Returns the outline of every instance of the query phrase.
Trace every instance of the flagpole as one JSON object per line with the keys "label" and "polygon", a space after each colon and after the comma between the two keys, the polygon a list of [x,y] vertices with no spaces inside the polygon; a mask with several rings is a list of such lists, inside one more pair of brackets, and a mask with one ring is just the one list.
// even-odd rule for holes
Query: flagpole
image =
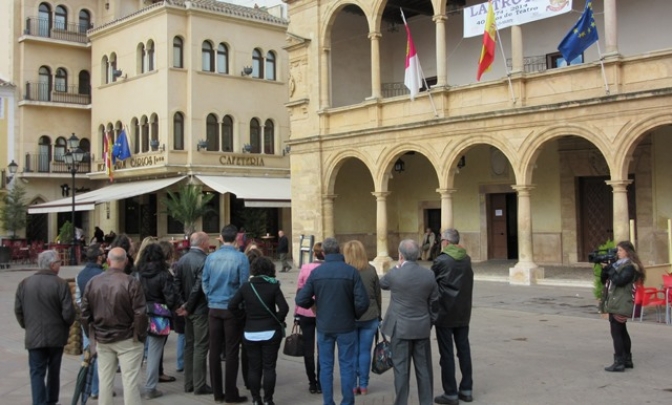
{"label": "flagpole", "polygon": [[516,104],[516,100],[509,71],[506,62],[506,57],[500,35],[499,30],[496,26],[495,29],[497,36],[498,41],[502,55],[502,58],[506,73],[510,92],[513,104]]}
{"label": "flagpole", "polygon": [[601,72],[603,77],[605,88],[606,94],[610,96],[610,91],[607,80],[606,75],[601,49],[599,43],[599,39],[597,42],[596,40],[598,50],[598,54],[601,68]]}
{"label": "flagpole", "polygon": [[[435,117],[439,118],[438,117],[437,109],[436,109],[434,101],[430,91],[429,85],[428,85],[423,71],[421,65],[419,61],[419,55],[418,57],[418,67],[424,83],[426,90],[428,94],[429,98]],[[400,6],[401,17],[402,15],[402,20],[405,26],[407,26],[407,22],[402,8]]]}

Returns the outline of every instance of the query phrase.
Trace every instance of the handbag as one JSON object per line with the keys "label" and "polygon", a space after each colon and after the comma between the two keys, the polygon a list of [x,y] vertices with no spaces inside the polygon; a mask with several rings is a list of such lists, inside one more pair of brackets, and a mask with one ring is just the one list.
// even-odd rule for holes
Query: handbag
{"label": "handbag", "polygon": [[285,343],[283,351],[283,354],[294,357],[303,357],[305,352],[304,339],[301,328],[299,326],[298,321],[295,321],[290,335],[285,339]]}
{"label": "handbag", "polygon": [[[386,339],[379,326],[378,331],[376,331],[375,345],[372,356],[372,360],[371,371],[376,374],[382,374],[393,367],[391,346],[390,342]],[[382,341],[379,342],[379,333],[382,337]]]}
{"label": "handbag", "polygon": [[148,334],[155,336],[166,336],[170,334],[171,330],[170,323],[170,319],[172,316],[170,309],[164,304],[153,302],[149,302],[146,307],[149,319]]}

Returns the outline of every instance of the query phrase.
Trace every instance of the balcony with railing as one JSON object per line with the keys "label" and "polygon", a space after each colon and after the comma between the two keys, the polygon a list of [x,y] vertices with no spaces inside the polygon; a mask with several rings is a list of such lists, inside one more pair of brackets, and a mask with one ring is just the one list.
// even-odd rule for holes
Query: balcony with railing
{"label": "balcony with railing", "polygon": [[79,23],[68,23],[33,17],[26,18],[26,26],[24,31],[24,35],[34,36],[84,44],[88,43],[87,30],[93,27],[92,25]]}
{"label": "balcony with railing", "polygon": [[[26,153],[25,158],[24,173],[70,173],[70,170],[68,166],[65,162],[62,156],[58,156],[52,157],[51,154],[45,153]],[[79,165],[77,172],[79,174],[91,173],[91,163],[94,157],[90,154],[86,154],[84,160]]]}
{"label": "balcony with railing", "polygon": [[82,84],[69,86],[57,84],[52,88],[51,83],[35,82],[26,82],[25,91],[23,99],[27,101],[37,101],[72,104],[87,105],[91,103],[91,89],[89,84]]}

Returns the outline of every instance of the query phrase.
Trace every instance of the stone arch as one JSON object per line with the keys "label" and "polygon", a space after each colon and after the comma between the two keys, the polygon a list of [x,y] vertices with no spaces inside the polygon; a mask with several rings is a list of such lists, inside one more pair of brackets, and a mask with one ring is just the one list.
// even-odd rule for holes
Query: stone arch
{"label": "stone arch", "polygon": [[450,163],[443,166],[442,170],[439,174],[441,188],[453,188],[454,184],[454,169],[462,156],[471,148],[480,145],[486,145],[494,147],[498,149],[505,155],[512,167],[516,181],[521,178],[515,164],[519,158],[518,153],[512,149],[510,145],[502,139],[484,135],[478,135],[476,136],[466,137],[461,141],[454,145],[447,145],[439,158],[442,161]]}
{"label": "stone arch", "polygon": [[346,149],[335,154],[328,159],[325,163],[324,179],[325,189],[323,194],[334,194],[335,183],[338,173],[343,164],[350,158],[354,158],[361,161],[367,168],[373,180],[376,190],[378,186],[376,183],[376,177],[374,176],[375,170],[372,170],[372,166],[366,155],[355,149]]}
{"label": "stone arch", "polygon": [[398,144],[387,150],[383,151],[379,157],[376,169],[373,173],[374,177],[374,183],[376,186],[376,191],[388,191],[389,174],[396,161],[403,153],[412,151],[422,154],[430,163],[433,167],[440,185],[439,158],[434,149],[427,148],[421,145],[411,144]]}
{"label": "stone arch", "polygon": [[612,149],[609,144],[604,141],[609,138],[598,128],[589,125],[567,124],[559,124],[540,129],[539,131],[533,131],[523,140],[518,167],[513,167],[517,174],[516,178],[519,184],[531,184],[533,175],[533,169],[535,161],[541,151],[541,147],[547,142],[555,138],[568,135],[577,136],[582,138],[592,143],[601,152],[609,167],[610,172],[613,176],[615,167],[612,158]]}
{"label": "stone arch", "polygon": [[619,170],[617,174],[619,179],[627,179],[628,175],[629,163],[633,154],[643,134],[656,128],[668,125],[672,125],[672,113],[668,112],[664,112],[648,116],[643,118],[629,126],[625,125],[617,135],[614,141],[615,148],[614,153],[614,167]]}
{"label": "stone arch", "polygon": [[341,10],[348,5],[354,5],[360,8],[364,13],[369,28],[369,32],[373,31],[373,25],[370,7],[368,3],[360,0],[336,0],[329,4],[325,11],[324,11],[322,20],[327,22],[322,25],[322,30],[320,33],[320,43],[327,47],[331,47],[331,33],[333,25]]}

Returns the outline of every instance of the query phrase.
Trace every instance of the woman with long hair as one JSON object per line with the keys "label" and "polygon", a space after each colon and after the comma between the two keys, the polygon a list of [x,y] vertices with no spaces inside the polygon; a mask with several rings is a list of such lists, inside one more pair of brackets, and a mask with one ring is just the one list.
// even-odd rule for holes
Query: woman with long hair
{"label": "woman with long hair", "polygon": [[631,348],[631,339],[627,329],[626,322],[633,315],[634,297],[636,287],[644,282],[645,276],[645,271],[632,243],[628,240],[617,243],[617,261],[604,267],[601,276],[607,290],[604,306],[605,310],[609,315],[610,328],[614,349],[614,363],[604,369],[609,372],[622,372],[627,368],[633,368]]}
{"label": "woman with long hair", "polygon": [[356,322],[356,330],[357,334],[356,351],[357,355],[356,368],[355,385],[352,390],[356,394],[366,395],[368,393],[369,371],[371,364],[371,355],[373,340],[378,327],[381,316],[382,301],[381,296],[381,290],[378,276],[374,267],[369,263],[364,246],[359,240],[353,240],[345,243],[343,247],[343,254],[346,262],[357,269],[368,294],[370,304],[368,309]]}
{"label": "woman with long hair", "polygon": [[[172,275],[169,270],[165,255],[159,243],[149,243],[144,249],[137,262],[137,275],[142,285],[148,307],[152,307],[156,304],[164,304],[168,310],[176,310],[182,303],[178,295],[174,292]],[[154,335],[150,333],[147,338],[148,351],[146,372],[147,376],[143,398],[150,399],[159,397],[164,394],[156,389],[160,374],[159,370],[163,351],[167,336],[163,335]]]}
{"label": "woman with long hair", "polygon": [[[320,369],[318,360],[316,363],[315,348],[316,317],[313,310],[296,306],[295,313],[295,318],[297,318],[304,338],[304,363],[305,369],[309,382],[309,391],[312,395],[322,393],[319,378]],[[324,261],[324,255],[321,242],[313,244],[313,262],[304,264],[300,269],[297,281],[297,293],[305,284],[312,271]]]}
{"label": "woman with long hair", "polygon": [[[276,381],[276,366],[279,348],[283,335],[284,321],[287,315],[289,308],[279,283],[275,277],[275,264],[269,259],[265,257],[259,257],[252,260],[249,281],[243,283],[229,303],[228,309],[235,314],[245,313],[245,321],[243,345],[246,349],[249,367],[247,381],[252,395],[253,405],[274,405],[273,398]],[[262,382],[263,375],[263,403],[261,392]]]}

